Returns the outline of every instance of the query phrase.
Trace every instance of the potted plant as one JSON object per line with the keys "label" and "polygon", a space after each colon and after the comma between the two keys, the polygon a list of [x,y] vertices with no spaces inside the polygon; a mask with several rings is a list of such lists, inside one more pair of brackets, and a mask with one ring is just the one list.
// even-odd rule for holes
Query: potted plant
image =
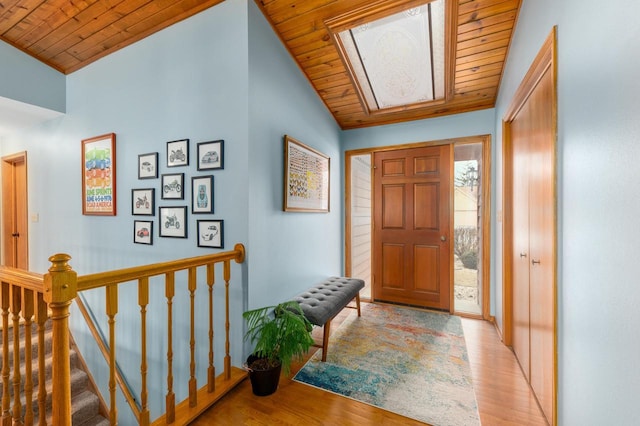
{"label": "potted plant", "polygon": [[312,325],[306,318],[298,303],[294,301],[289,301],[273,306],[269,306],[244,312],[243,316],[247,322],[247,331],[244,338],[255,344],[254,352],[247,360],[246,366],[250,377],[254,394],[264,396],[272,394],[277,388],[281,370],[289,376],[292,359],[301,359],[315,342],[311,336]]}

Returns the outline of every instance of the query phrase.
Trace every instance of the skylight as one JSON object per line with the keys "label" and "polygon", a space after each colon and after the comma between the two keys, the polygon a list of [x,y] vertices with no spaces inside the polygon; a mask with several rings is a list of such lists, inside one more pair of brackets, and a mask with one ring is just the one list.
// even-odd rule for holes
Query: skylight
{"label": "skylight", "polygon": [[[435,0],[424,4],[345,29],[339,28],[333,34],[345,61],[359,90],[359,94],[368,112],[372,113],[377,111],[444,100],[446,96],[445,73],[446,64],[445,51],[445,0]],[[327,23],[331,30],[331,23]]]}

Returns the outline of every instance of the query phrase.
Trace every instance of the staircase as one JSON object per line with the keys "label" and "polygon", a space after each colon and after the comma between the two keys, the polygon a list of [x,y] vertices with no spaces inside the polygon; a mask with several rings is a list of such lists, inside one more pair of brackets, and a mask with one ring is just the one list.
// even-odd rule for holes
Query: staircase
{"label": "staircase", "polygon": [[[72,410],[72,426],[109,426],[109,421],[100,414],[100,400],[93,390],[89,377],[83,368],[83,364],[72,345],[70,350]],[[33,389],[32,399],[33,415],[33,424],[39,424],[39,410],[38,397],[39,387],[38,342],[36,325],[33,323],[31,336],[32,346],[31,352]],[[47,396],[46,403],[46,424],[51,426],[51,406],[52,342],[51,320],[46,322],[45,335],[45,371]],[[25,327],[20,325],[20,345],[19,352],[21,367],[20,366],[21,381],[20,386],[23,421],[26,404],[24,392],[25,382]],[[9,364],[11,372],[9,379],[10,398],[12,407],[14,395],[13,373],[14,345],[13,329],[11,325],[7,331],[9,335]],[[0,350],[0,373],[2,370],[2,350]],[[3,396],[3,386],[0,385],[0,402]],[[0,346],[2,341],[2,335],[5,331],[0,328]]]}

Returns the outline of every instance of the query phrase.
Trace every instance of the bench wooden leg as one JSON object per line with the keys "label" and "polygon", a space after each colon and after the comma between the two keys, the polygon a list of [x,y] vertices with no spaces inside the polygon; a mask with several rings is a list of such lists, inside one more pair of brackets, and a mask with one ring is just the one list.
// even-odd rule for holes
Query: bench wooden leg
{"label": "bench wooden leg", "polygon": [[360,301],[360,299],[359,292],[358,292],[355,297],[356,301],[357,310],[358,316],[359,317],[361,316]]}
{"label": "bench wooden leg", "polygon": [[330,328],[331,320],[329,320],[324,324],[323,328],[323,332],[322,355],[322,362],[325,362],[326,360],[327,355],[329,338],[330,332]]}

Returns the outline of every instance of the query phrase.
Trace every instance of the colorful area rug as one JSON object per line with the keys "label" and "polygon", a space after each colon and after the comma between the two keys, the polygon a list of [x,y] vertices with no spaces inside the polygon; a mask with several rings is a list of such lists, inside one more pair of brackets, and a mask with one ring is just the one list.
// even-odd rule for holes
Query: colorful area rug
{"label": "colorful area rug", "polygon": [[444,314],[388,305],[366,304],[362,311],[362,317],[358,317],[355,311],[332,333],[326,363],[320,362],[321,350],[317,351],[296,375],[295,380],[363,402],[436,426],[463,426],[480,424],[462,327],[459,317]]}

